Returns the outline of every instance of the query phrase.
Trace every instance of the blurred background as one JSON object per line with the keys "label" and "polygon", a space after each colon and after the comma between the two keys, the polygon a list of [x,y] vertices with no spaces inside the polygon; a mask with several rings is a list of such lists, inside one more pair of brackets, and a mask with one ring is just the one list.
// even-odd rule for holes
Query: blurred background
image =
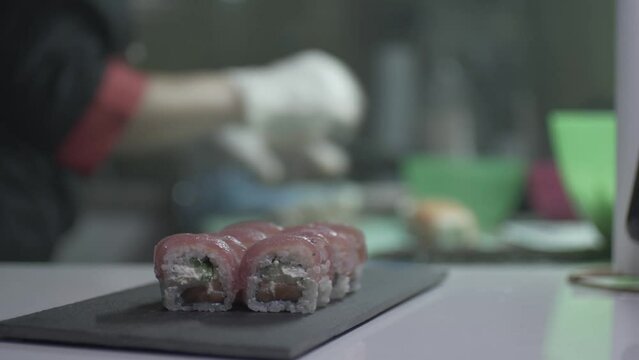
{"label": "blurred background", "polygon": [[270,0],[195,0],[186,2],[134,0],[130,2],[134,40],[126,51],[127,60],[145,71],[176,71],[224,68],[265,63],[307,48],[323,49],[346,62],[361,82],[367,99],[365,119],[348,149],[353,164],[348,175],[338,179],[295,178],[277,185],[265,184],[209,144],[197,143],[135,158],[112,158],[93,178],[76,180],[80,205],[79,218],[55,251],[55,261],[150,261],[154,243],[170,233],[214,231],[230,221],[261,217],[286,224],[323,219],[352,223],[366,231],[371,256],[401,258],[421,261],[514,262],[608,260],[614,181],[613,63],[614,7],[613,0],[430,0]]}

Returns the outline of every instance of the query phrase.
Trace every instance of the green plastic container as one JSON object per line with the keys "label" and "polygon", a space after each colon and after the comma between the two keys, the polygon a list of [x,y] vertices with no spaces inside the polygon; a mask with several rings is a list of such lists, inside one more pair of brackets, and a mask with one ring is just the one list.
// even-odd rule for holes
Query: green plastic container
{"label": "green plastic container", "polygon": [[465,205],[475,213],[483,230],[490,231],[512,215],[521,201],[524,181],[525,164],[522,160],[510,158],[481,158],[473,159],[436,157],[424,155],[415,155],[407,158],[402,165],[402,177],[409,194],[416,198],[434,198],[453,199]]}
{"label": "green plastic container", "polygon": [[611,235],[612,218],[615,195],[616,167],[616,127],[615,116],[612,111],[556,111],[549,116],[549,126],[554,154],[559,167],[563,184],[566,189],[575,209],[584,217],[591,220],[608,239]]}

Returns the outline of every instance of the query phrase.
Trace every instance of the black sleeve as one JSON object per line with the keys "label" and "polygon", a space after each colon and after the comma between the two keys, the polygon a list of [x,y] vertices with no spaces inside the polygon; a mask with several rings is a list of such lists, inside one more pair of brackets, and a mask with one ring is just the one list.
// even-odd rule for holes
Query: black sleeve
{"label": "black sleeve", "polygon": [[118,51],[122,44],[121,28],[126,26],[125,21],[114,23],[114,19],[126,19],[126,9],[123,2],[108,2],[63,1],[46,1],[28,0],[24,1],[8,1],[0,16],[0,47],[3,53],[0,62],[0,73],[2,77],[0,88],[0,97],[3,127],[24,142],[42,150],[52,151],[62,142],[68,132],[82,115],[91,100],[100,81],[107,57]]}

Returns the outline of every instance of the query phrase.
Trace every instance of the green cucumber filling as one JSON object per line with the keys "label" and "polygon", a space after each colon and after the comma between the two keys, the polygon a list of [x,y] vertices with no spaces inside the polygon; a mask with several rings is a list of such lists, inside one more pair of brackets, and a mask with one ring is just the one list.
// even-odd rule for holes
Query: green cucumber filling
{"label": "green cucumber filling", "polygon": [[219,276],[217,270],[217,266],[212,263],[208,257],[200,258],[194,258],[196,257],[190,259],[190,262],[196,272],[199,276],[199,280],[205,282],[210,282],[213,280],[218,280]]}
{"label": "green cucumber filling", "polygon": [[185,304],[202,303],[221,303],[224,301],[225,295],[223,291],[216,265],[212,263],[208,257],[200,258],[192,258],[188,259],[198,277],[198,279],[202,284],[187,288],[180,294]]}
{"label": "green cucumber filling", "polygon": [[303,267],[298,264],[291,264],[286,261],[282,261],[276,258],[269,264],[261,268],[260,271],[262,278],[277,279],[288,284],[298,284],[300,280],[304,278],[307,274]]}
{"label": "green cucumber filling", "polygon": [[256,296],[259,301],[265,301],[282,300],[295,301],[302,297],[303,289],[303,280],[307,274],[301,265],[296,265],[285,262],[275,258],[271,263],[261,268],[259,273],[261,281],[259,283]]}

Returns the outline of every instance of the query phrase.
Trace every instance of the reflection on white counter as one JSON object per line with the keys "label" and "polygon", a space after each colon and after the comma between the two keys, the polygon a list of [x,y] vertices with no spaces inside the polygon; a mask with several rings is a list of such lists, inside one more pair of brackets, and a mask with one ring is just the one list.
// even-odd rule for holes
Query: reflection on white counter
{"label": "reflection on white counter", "polygon": [[[448,278],[440,287],[416,297],[309,353],[303,359],[390,359],[394,358],[419,359],[427,358],[446,359],[635,359],[639,358],[639,294],[614,294],[569,286],[566,281],[567,274],[579,267],[539,265],[535,266],[453,266]],[[0,264],[1,320],[154,281],[151,265],[34,265]],[[193,359],[197,357],[138,352],[18,343],[0,342],[0,359],[102,359],[125,358],[129,359],[174,358]]]}

